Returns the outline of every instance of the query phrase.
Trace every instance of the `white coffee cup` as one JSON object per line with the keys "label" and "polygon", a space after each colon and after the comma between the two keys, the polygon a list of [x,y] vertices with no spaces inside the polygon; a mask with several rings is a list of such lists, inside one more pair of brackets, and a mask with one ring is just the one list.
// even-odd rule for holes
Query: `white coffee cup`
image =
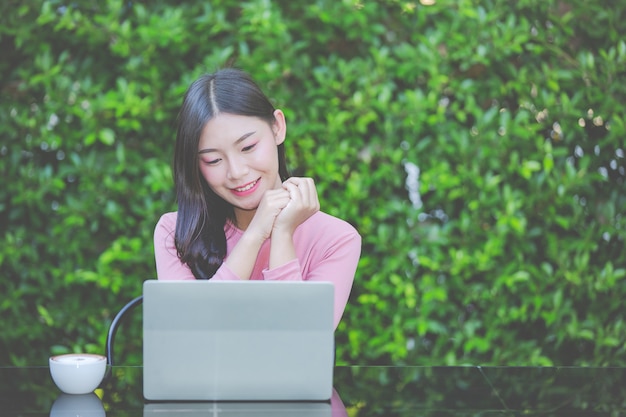
{"label": "white coffee cup", "polygon": [[107,360],[105,356],[92,354],[67,354],[49,357],[50,372],[53,380],[59,389],[65,393],[70,394],[86,394],[95,390],[103,380],[106,370]]}

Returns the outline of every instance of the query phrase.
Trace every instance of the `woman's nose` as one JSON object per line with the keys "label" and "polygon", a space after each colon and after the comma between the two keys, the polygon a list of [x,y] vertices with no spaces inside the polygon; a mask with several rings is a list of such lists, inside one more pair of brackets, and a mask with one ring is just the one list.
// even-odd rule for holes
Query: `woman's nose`
{"label": "woman's nose", "polygon": [[237,179],[242,178],[248,173],[248,169],[247,165],[243,159],[239,158],[232,158],[229,164],[229,170],[228,174],[231,179]]}

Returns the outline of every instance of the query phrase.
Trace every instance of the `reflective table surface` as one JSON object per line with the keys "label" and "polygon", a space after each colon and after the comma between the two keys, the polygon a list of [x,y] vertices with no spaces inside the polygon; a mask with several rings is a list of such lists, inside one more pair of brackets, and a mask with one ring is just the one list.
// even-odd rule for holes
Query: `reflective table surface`
{"label": "reflective table surface", "polygon": [[334,397],[328,402],[223,402],[157,403],[144,401],[142,390],[142,367],[112,367],[110,377],[94,393],[83,395],[67,395],[60,392],[51,379],[48,367],[0,367],[0,416],[152,416],[156,417],[189,416],[267,417],[272,416],[335,417],[380,416],[626,416],[626,368],[448,367],[395,367],[347,366],[334,368]]}

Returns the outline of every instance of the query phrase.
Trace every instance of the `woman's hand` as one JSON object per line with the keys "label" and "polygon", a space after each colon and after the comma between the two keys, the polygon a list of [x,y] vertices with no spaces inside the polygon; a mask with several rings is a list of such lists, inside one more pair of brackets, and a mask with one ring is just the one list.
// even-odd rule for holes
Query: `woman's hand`
{"label": "woman's hand", "polygon": [[289,200],[286,205],[280,210],[275,219],[272,231],[272,234],[277,233],[285,233],[292,235],[296,228],[320,209],[319,201],[315,185],[313,179],[309,178],[304,178],[292,177],[283,182],[283,191],[288,192]]}
{"label": "woman's hand", "polygon": [[244,233],[227,258],[225,262],[235,275],[242,279],[250,279],[259,251],[262,245],[271,235],[276,218],[282,209],[286,207],[290,200],[289,192],[284,189],[266,190],[252,219],[245,229]]}
{"label": "woman's hand", "polygon": [[271,234],[277,217],[282,210],[287,206],[290,201],[290,193],[285,189],[275,189],[266,191],[262,198],[254,216],[247,229],[246,233],[255,235],[262,242],[269,238]]}
{"label": "woman's hand", "polygon": [[293,242],[293,233],[298,226],[318,211],[320,207],[316,189],[313,180],[309,178],[291,178],[282,183],[282,188],[266,191],[250,223],[239,241],[225,262],[232,269],[235,274],[243,279],[249,279],[259,250],[263,242],[271,237],[272,242],[270,252],[269,266],[271,270],[296,258],[295,248]]}

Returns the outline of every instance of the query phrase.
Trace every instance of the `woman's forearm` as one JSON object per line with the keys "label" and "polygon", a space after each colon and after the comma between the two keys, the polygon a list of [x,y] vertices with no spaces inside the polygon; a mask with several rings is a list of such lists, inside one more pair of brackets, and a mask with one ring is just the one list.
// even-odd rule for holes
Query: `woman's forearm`
{"label": "woman's forearm", "polygon": [[251,276],[260,248],[264,241],[262,237],[249,233],[244,232],[244,233],[231,252],[225,262],[229,269],[239,277],[245,280],[249,280]]}
{"label": "woman's forearm", "polygon": [[269,269],[273,269],[281,266],[291,261],[296,258],[296,253],[293,241],[293,234],[287,230],[284,231],[274,230],[271,236],[271,241],[269,265]]}

